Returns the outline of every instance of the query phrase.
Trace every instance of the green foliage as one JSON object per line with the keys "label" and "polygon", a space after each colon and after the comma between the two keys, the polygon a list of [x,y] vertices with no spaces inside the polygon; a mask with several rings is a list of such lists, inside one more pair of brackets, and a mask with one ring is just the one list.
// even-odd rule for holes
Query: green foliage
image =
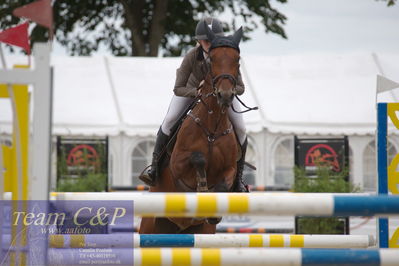
{"label": "green foliage", "polygon": [[342,234],[344,231],[344,218],[339,218],[331,217],[333,218],[305,217],[307,218],[300,217],[298,221],[298,233],[301,234]]}
{"label": "green foliage", "polygon": [[[318,166],[314,177],[307,176],[304,168],[294,167],[295,177],[294,192],[311,192],[315,193],[319,192],[332,193],[343,193],[358,192],[360,191],[359,187],[353,185],[349,182],[345,180],[349,173],[348,168],[344,168],[344,170],[339,173],[333,172],[328,166]],[[298,233],[303,234],[339,234],[344,232],[344,219],[342,218],[300,217],[297,222],[298,228]]]}
{"label": "green foliage", "polygon": [[60,192],[102,192],[107,185],[107,174],[88,174],[88,175],[78,178],[63,179],[59,179],[57,185],[57,191]]}
{"label": "green foliage", "polygon": [[[88,55],[102,47],[110,51],[113,55],[122,56],[130,55],[137,56],[157,56],[160,46],[163,50],[165,56],[184,54],[194,43],[193,38],[196,25],[200,18],[211,15],[217,17],[222,13],[228,11],[233,14],[232,19],[224,22],[226,32],[238,28],[238,19],[241,18],[244,22],[243,27],[245,32],[244,40],[250,39],[248,33],[263,25],[266,33],[271,32],[286,38],[283,26],[286,21],[286,17],[271,5],[270,0],[246,0],[228,1],[208,0],[204,1],[198,0],[189,1],[185,0],[87,0],[83,1],[75,0],[55,0],[53,5],[56,40],[66,47],[70,55]],[[19,23],[20,19],[11,15],[14,9],[35,0],[9,0],[0,2],[0,31]],[[32,42],[48,40],[48,31],[40,26],[35,26],[31,35]],[[286,3],[286,0],[277,0],[277,2]]]}
{"label": "green foliage", "polygon": [[67,175],[68,171],[67,166],[67,156],[64,147],[62,147],[58,155],[57,153],[57,165],[56,163],[57,169],[57,181],[66,175]]}
{"label": "green foliage", "polygon": [[395,5],[397,0],[377,0],[375,1],[380,1],[387,2],[387,6],[389,7]]}
{"label": "green foliage", "polygon": [[315,177],[308,177],[304,169],[299,167],[295,167],[294,170],[295,176],[294,191],[299,192],[313,192],[315,193],[320,192],[343,193],[358,192],[359,188],[353,185],[345,180],[349,173],[348,168],[344,168],[341,172],[337,173],[332,171],[329,167],[324,167],[320,166],[316,168],[316,172]]}

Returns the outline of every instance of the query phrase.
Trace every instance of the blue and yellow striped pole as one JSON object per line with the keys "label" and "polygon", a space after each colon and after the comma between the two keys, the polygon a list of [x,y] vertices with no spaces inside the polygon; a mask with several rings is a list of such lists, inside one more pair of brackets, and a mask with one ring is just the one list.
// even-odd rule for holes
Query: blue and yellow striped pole
{"label": "blue and yellow striped pole", "polygon": [[332,216],[397,216],[399,212],[399,196],[366,196],[357,194],[341,195],[325,193],[214,193],[139,193],[107,192],[51,192],[51,198],[55,200],[55,204],[60,200],[59,204],[67,210],[75,206],[70,202],[75,200],[90,201],[90,206],[97,206],[99,200],[133,201],[134,207],[134,215],[146,217],[162,216],[173,217],[214,217],[235,214],[248,214],[256,216],[275,215]]}
{"label": "blue and yellow striped pole", "polygon": [[369,235],[301,235],[279,234],[136,234],[121,233],[117,234],[105,234],[69,235],[57,234],[59,235],[49,235],[49,248],[129,248],[152,247],[181,247],[204,248],[246,247],[276,247],[299,248],[367,248],[376,245],[375,240],[373,236]]}
{"label": "blue and yellow striped pole", "polygon": [[174,265],[178,266],[185,265],[205,265],[209,266],[228,265],[252,265],[286,266],[331,265],[362,265],[385,266],[398,266],[399,254],[396,250],[388,249],[373,250],[367,249],[300,249],[296,248],[290,249],[272,248],[268,249],[262,248],[206,248],[202,249],[198,248],[142,248],[140,249],[116,249],[99,251],[95,249],[50,249],[48,253],[49,255],[49,266],[54,265],[77,265],[81,261],[83,256],[87,258],[84,263],[97,264],[105,260],[101,255],[114,261],[118,260],[118,264],[127,265]]}

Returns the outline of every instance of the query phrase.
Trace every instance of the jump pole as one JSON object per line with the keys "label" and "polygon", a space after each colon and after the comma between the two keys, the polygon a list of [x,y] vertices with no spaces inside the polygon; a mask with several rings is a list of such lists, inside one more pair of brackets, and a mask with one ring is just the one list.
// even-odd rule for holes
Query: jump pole
{"label": "jump pole", "polygon": [[87,259],[87,263],[97,264],[105,259],[89,259],[92,258],[98,258],[99,254],[105,256],[109,254],[113,256],[114,260],[121,259],[119,264],[126,265],[234,265],[238,266],[247,265],[293,266],[308,265],[350,265],[397,266],[399,259],[399,252],[391,249],[370,250],[358,249],[290,249],[272,248],[268,249],[262,248],[225,248],[217,249],[209,248],[205,249],[195,248],[191,249],[187,248],[153,248],[131,249],[122,249],[102,250],[91,248],[93,249],[49,249],[48,256],[49,265],[78,265],[78,262],[84,255]]}
{"label": "jump pole", "polygon": [[49,235],[49,248],[128,248],[151,247],[181,247],[204,248],[247,247],[266,247],[311,248],[367,248],[376,245],[374,237],[370,235],[309,235],[267,234],[183,234],[134,234],[121,233],[108,235],[100,234],[76,235]]}
{"label": "jump pole", "polygon": [[[216,229],[216,233],[226,233],[233,234],[231,233],[250,234],[290,234],[294,233],[294,230],[290,228],[269,228],[259,227],[255,228],[247,227],[217,227]],[[109,225],[108,230],[109,233],[132,233],[139,232],[139,227],[136,226],[132,227],[131,224],[126,225],[120,224],[116,225]]]}
{"label": "jump pole", "polygon": [[[356,194],[345,195],[341,196],[332,194],[320,193],[258,193],[254,194],[246,193],[152,193],[144,194],[128,193],[90,192],[86,193],[60,192],[53,192],[51,198],[62,201],[59,203],[68,208],[68,200],[133,200],[134,204],[134,215],[146,217],[160,216],[183,217],[209,217],[222,216],[232,214],[248,214],[256,216],[274,215],[319,216],[399,216],[399,196],[356,196]],[[61,202],[68,199],[65,203]]]}

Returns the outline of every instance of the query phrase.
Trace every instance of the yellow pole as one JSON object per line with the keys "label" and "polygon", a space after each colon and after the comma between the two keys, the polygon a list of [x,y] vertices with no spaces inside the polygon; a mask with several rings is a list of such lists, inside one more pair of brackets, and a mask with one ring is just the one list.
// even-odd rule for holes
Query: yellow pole
{"label": "yellow pole", "polygon": [[[4,184],[5,192],[12,192],[12,200],[28,200],[28,165],[29,143],[29,95],[28,86],[24,85],[13,85],[12,88],[15,101],[15,109],[16,113],[15,117],[17,121],[13,121],[13,126],[12,147],[3,146],[3,167],[5,168],[4,179]],[[9,94],[6,85],[0,84],[0,98],[9,98]],[[21,182],[18,180],[21,175]],[[17,150],[18,147],[20,151]]]}
{"label": "yellow pole", "polygon": [[[0,85],[0,97],[10,98],[13,109],[13,124],[12,147],[3,147],[3,164],[6,170],[4,174],[4,184],[5,190],[12,193],[13,206],[13,210],[18,210],[22,207],[25,212],[27,209],[26,200],[28,200],[28,170],[29,164],[28,162],[29,148],[29,91],[27,85],[14,85],[10,87],[7,85]],[[26,247],[27,243],[27,236],[26,227],[19,225],[11,227],[11,232],[12,240],[18,240],[13,242],[12,246]],[[20,253],[19,265],[27,265],[27,258],[25,252]],[[11,265],[16,265],[17,261],[15,256],[15,252],[12,252],[10,259]],[[18,206],[18,200],[21,200],[25,203],[21,206]],[[21,232],[21,236],[20,241],[15,237]],[[20,68],[26,66],[16,66]]]}
{"label": "yellow pole", "polygon": [[[388,190],[394,195],[399,195],[399,172],[397,172],[398,167],[399,163],[399,154],[396,154],[392,161],[390,163],[388,167]],[[399,111],[399,103],[387,103],[387,112],[396,129],[399,129],[399,120],[396,112]],[[389,248],[399,248],[399,226],[394,232],[391,239],[389,239]]]}

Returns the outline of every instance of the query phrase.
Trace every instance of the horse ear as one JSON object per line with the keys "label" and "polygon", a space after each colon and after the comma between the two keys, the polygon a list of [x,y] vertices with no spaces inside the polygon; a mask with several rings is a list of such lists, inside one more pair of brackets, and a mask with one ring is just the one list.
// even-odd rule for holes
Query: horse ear
{"label": "horse ear", "polygon": [[209,28],[207,23],[205,22],[207,21],[202,22],[204,23],[204,26],[208,40],[211,42],[214,40],[216,36],[210,28]]}
{"label": "horse ear", "polygon": [[233,35],[233,38],[234,44],[235,42],[238,46],[243,36],[243,32],[242,25]]}

